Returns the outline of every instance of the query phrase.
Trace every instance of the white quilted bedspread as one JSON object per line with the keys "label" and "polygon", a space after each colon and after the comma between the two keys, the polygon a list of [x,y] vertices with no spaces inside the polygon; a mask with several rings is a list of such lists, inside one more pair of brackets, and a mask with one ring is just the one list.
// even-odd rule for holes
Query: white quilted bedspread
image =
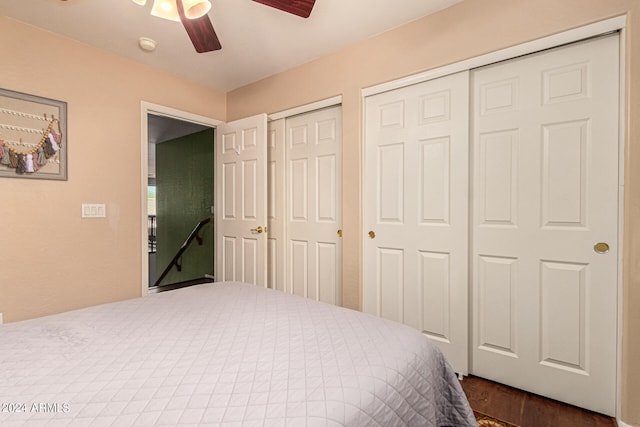
{"label": "white quilted bedspread", "polygon": [[459,383],[438,349],[419,333],[408,327],[361,313],[239,283],[213,283],[1,326],[0,336],[0,426],[219,426],[458,426],[477,425]]}

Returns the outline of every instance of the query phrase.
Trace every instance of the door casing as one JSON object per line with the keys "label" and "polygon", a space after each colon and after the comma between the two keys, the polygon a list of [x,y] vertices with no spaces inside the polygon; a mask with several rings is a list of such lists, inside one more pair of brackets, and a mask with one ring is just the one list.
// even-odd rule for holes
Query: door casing
{"label": "door casing", "polygon": [[141,203],[140,207],[141,211],[140,218],[140,250],[142,267],[141,270],[141,296],[149,295],[149,279],[148,275],[149,265],[148,261],[147,208],[148,174],[148,115],[152,114],[189,122],[195,123],[214,128],[214,139],[218,137],[216,128],[220,126],[223,122],[216,119],[199,115],[157,104],[152,103],[145,101],[141,101],[140,107],[141,151],[141,167],[140,186],[141,190],[140,197]]}

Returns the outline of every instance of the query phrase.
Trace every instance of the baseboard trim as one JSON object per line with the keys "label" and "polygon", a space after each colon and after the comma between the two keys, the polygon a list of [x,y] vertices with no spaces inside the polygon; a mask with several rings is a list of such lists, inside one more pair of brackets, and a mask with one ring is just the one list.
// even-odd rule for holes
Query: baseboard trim
{"label": "baseboard trim", "polygon": [[617,421],[618,427],[635,427],[625,423],[618,419]]}

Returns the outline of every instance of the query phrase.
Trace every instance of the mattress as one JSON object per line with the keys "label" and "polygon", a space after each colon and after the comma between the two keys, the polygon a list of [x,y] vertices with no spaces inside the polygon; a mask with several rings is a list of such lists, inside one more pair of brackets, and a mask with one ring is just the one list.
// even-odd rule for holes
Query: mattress
{"label": "mattress", "polygon": [[206,426],[465,426],[477,425],[456,377],[439,350],[420,333],[406,326],[362,313],[242,283],[225,282],[202,285],[0,326],[0,426]]}

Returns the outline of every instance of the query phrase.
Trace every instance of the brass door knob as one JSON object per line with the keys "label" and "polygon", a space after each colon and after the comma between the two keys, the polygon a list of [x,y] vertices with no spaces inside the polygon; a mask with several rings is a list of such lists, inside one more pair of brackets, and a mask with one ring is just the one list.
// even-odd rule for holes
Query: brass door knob
{"label": "brass door knob", "polygon": [[337,235],[338,237],[342,237],[343,233],[342,229],[338,229],[340,230],[337,230]]}
{"label": "brass door knob", "polygon": [[599,242],[594,245],[594,251],[597,253],[601,254],[605,254],[609,252],[610,248],[608,244],[604,242]]}
{"label": "brass door knob", "polygon": [[376,236],[375,232],[373,231],[369,231],[368,234],[369,238],[374,239]]}
{"label": "brass door knob", "polygon": [[262,226],[258,226],[257,228],[253,229],[250,230],[253,232],[255,232],[259,234],[267,231],[265,226],[264,230]]}

